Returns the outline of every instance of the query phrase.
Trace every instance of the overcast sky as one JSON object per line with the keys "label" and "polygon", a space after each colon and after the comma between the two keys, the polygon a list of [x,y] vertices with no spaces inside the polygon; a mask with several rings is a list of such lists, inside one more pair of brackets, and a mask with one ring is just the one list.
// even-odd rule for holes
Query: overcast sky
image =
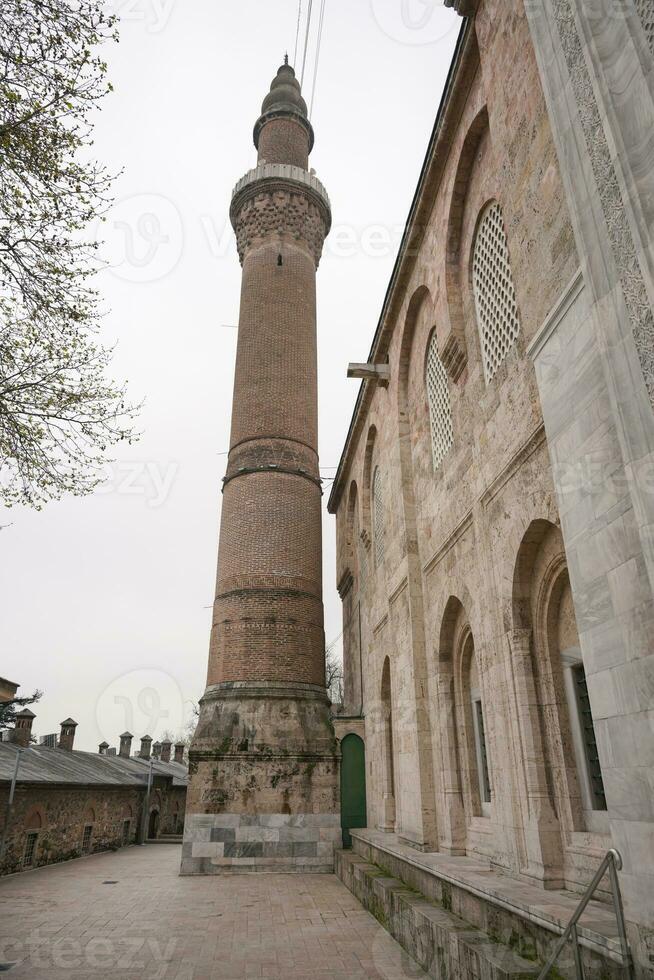
{"label": "overcast sky", "polygon": [[[226,466],[241,274],[227,213],[233,184],[256,162],[251,129],[286,49],[294,60],[298,0],[112,0],[121,19],[121,42],[106,51],[115,92],[106,100],[96,129],[96,155],[121,175],[115,187],[116,203],[102,232],[112,269],[102,272],[99,283],[107,308],[103,340],[117,345],[112,373],[128,380],[133,400],[146,399],[140,423],[143,436],[108,468],[106,485],[92,496],[51,503],[40,513],[14,508],[0,515],[0,535],[1,675],[20,683],[22,693],[43,689],[34,730],[40,735],[55,731],[69,714],[78,722],[76,747],[93,750],[103,738],[113,745],[126,727],[136,735],[178,733],[204,688],[218,540],[221,478]],[[318,273],[320,453],[324,477],[334,476],[359,385],[346,379],[347,361],[366,359],[455,44],[461,20],[437,0],[327,0],[313,115],[317,141],[310,161],[331,196],[334,224]],[[324,589],[327,642],[339,637],[342,610],[335,586],[335,526],[326,510],[327,486],[324,501]],[[313,0],[313,29],[308,51],[304,93],[310,101],[320,0]]]}

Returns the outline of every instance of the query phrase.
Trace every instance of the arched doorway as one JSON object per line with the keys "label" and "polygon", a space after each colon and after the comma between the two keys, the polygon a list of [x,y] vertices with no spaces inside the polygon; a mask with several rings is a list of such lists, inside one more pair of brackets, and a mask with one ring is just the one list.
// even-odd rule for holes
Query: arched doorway
{"label": "arched doorway", "polygon": [[157,809],[153,809],[150,814],[148,832],[148,839],[156,839],[158,835],[159,821],[159,812]]}
{"label": "arched doorway", "polygon": [[352,845],[350,829],[365,827],[367,823],[365,771],[365,748],[363,740],[356,734],[350,733],[341,740],[341,821],[343,846],[349,849]]}

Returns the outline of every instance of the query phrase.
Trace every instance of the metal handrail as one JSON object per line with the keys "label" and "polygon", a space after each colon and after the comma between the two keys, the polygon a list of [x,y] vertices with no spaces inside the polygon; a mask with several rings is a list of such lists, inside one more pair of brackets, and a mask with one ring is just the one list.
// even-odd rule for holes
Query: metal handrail
{"label": "metal handrail", "polygon": [[632,962],[627,940],[622,900],[617,872],[622,869],[622,857],[616,849],[610,849],[604,857],[596,873],[588,886],[567,925],[555,949],[540,972],[538,980],[544,980],[563,949],[568,939],[572,938],[577,980],[585,980],[578,938],[577,924],[607,870],[609,873],[612,901],[616,917],[623,959],[629,978],[633,975]]}

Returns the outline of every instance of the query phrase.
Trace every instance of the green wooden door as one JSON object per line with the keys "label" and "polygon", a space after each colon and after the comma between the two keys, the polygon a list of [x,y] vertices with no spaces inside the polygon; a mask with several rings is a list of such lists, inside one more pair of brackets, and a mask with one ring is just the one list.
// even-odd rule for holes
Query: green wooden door
{"label": "green wooden door", "polygon": [[357,734],[347,734],[341,742],[341,821],[343,844],[345,848],[352,847],[350,829],[354,828],[365,827],[367,823],[366,806],[365,767],[365,749],[363,740]]}

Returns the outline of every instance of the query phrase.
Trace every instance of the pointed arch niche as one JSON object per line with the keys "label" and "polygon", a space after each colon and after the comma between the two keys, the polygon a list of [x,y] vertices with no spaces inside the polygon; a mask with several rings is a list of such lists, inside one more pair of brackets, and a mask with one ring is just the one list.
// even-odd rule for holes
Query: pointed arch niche
{"label": "pointed arch niche", "polygon": [[441,809],[444,817],[439,821],[440,837],[440,849],[451,854],[465,854],[468,848],[467,829],[473,817],[483,815],[480,776],[488,767],[488,752],[486,747],[486,767],[480,765],[479,750],[484,747],[476,737],[474,697],[478,696],[479,684],[473,636],[466,608],[458,597],[451,595],[446,604],[441,625],[437,658],[437,709],[441,758]]}
{"label": "pointed arch niche", "polygon": [[382,749],[382,805],[382,823],[380,829],[391,833],[395,831],[396,813],[396,793],[392,692],[390,661],[388,655],[384,661],[382,670],[380,695],[381,709]]}
{"label": "pointed arch niche", "polygon": [[465,138],[457,164],[448,217],[445,278],[449,318],[449,329],[444,333],[440,347],[442,362],[451,380],[455,382],[460,378],[467,364],[468,354],[465,336],[462,294],[466,284],[462,268],[462,235],[464,211],[477,152],[482,141],[488,133],[488,111],[484,105],[472,121]]}
{"label": "pointed arch niche", "polygon": [[601,837],[609,831],[603,780],[579,639],[561,530],[547,519],[531,521],[522,539],[515,563],[512,596],[512,632],[509,637],[520,724],[530,762],[525,768],[530,812],[534,814],[535,830],[529,837],[540,842],[540,853],[531,854],[534,865],[543,864],[545,877],[562,878],[571,885],[584,883],[571,855],[576,840],[586,839],[589,833],[598,835],[597,846],[603,846]]}

